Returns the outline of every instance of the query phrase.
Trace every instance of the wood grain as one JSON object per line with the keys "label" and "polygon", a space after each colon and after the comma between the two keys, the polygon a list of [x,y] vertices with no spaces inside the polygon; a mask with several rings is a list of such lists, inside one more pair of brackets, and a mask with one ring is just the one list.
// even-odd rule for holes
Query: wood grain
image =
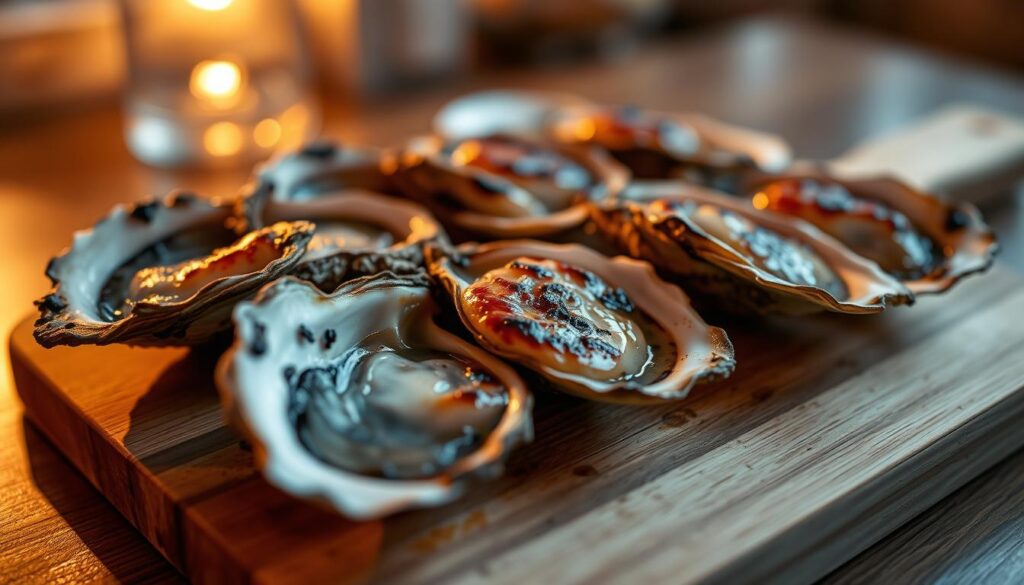
{"label": "wood grain", "polygon": [[681,403],[651,408],[613,407],[542,393],[537,410],[537,442],[513,458],[507,478],[481,486],[465,499],[447,507],[404,514],[380,523],[355,524],[276,492],[254,473],[250,455],[222,422],[209,374],[220,348],[148,350],[119,347],[41,349],[30,338],[28,321],[15,329],[11,361],[27,413],[127,518],[174,564],[196,582],[327,582],[366,576],[393,582],[557,582],[562,583],[712,580],[726,582],[815,578],[824,574],[1024,443],[1024,363],[1011,359],[1024,336],[1010,316],[1024,310],[1024,289],[1018,276],[997,272],[959,287],[954,294],[876,318],[734,319],[723,323],[733,336],[741,366],[735,377]]}
{"label": "wood grain", "polygon": [[894,585],[921,583],[1024,583],[1024,560],[1020,557],[1024,546],[1024,450],[1002,464],[973,481],[956,493],[878,543],[824,579],[821,585],[850,585],[867,582],[885,582]]}
{"label": "wood grain", "polygon": [[[358,142],[388,144],[425,129],[431,110],[457,93],[484,87],[529,87],[582,92],[599,99],[633,102],[662,109],[698,109],[731,121],[786,134],[799,156],[825,158],[838,155],[855,142],[883,133],[950,101],[978,103],[1024,116],[1024,80],[1018,75],[919,50],[858,31],[805,20],[758,18],[646,46],[618,61],[555,67],[541,71],[495,72],[443,87],[421,87],[359,105],[329,100],[324,134]],[[116,203],[180,186],[213,195],[230,195],[245,178],[246,171],[211,173],[175,172],[147,168],[132,159],[122,143],[122,119],[115,104],[102,104],[61,115],[0,123],[0,246],[8,252],[0,266],[0,280],[17,285],[0,287],[0,327],[4,342],[31,302],[47,285],[40,267],[68,241],[71,230],[85,227]],[[0,386],[0,542],[0,582],[175,581],[181,578],[23,418],[11,384],[5,376]],[[882,542],[842,574],[846,582],[901,582],[912,559],[971,583],[986,576],[986,550],[994,551],[1002,568],[1024,567],[1024,559],[985,545],[1024,527],[1012,495],[1022,492],[999,478],[1023,476],[1024,460],[1019,456],[1005,462],[979,483],[993,488],[954,495],[956,515],[950,514],[949,499],[897,532],[905,537]],[[618,468],[598,451],[571,445],[574,436],[585,442],[602,434],[591,429],[557,441],[580,463],[572,469],[547,473],[544,480],[557,481],[565,473],[578,485],[594,487],[553,514],[488,527],[502,535],[497,548],[477,547],[484,555],[542,531],[544,523],[573,519],[608,482],[605,470]],[[398,579],[417,558],[412,549],[444,549],[464,529],[472,535],[487,518],[465,503],[466,512],[441,525],[429,514],[398,518],[393,524],[415,536],[400,538],[390,524],[384,535],[385,550],[411,549],[381,569]],[[704,431],[714,443],[726,439],[730,430],[703,413],[707,399],[696,397],[696,405],[627,417],[627,424],[665,426],[665,441],[651,442],[652,430],[639,436],[647,445],[706,450]],[[1024,192],[985,209],[1003,244],[1002,262],[1024,270]],[[756,387],[741,395],[727,389],[733,399],[716,410],[751,408],[756,395],[773,413],[801,399],[799,391]],[[831,384],[863,365],[840,358],[803,376],[782,373],[787,384]],[[552,457],[535,446],[515,459],[512,471],[521,476]],[[591,409],[577,406],[562,418],[547,414],[545,434],[581,417],[590,426]],[[645,464],[625,467],[628,483],[634,486],[664,470]],[[501,492],[511,499],[521,484],[513,477],[502,481]],[[744,364],[765,363],[771,358],[743,349]],[[920,553],[931,548],[941,534],[942,554],[924,559]],[[561,407],[561,399],[543,397],[545,412]],[[756,415],[745,414],[743,433],[759,422]],[[569,495],[546,489],[546,497],[561,498]],[[519,505],[525,516],[537,510]],[[0,358],[6,369],[7,351]]]}

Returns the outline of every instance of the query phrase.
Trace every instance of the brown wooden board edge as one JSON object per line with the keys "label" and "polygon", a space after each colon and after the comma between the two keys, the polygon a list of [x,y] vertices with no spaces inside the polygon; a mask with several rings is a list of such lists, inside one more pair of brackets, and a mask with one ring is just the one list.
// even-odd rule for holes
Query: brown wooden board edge
{"label": "brown wooden board edge", "polygon": [[[176,568],[189,578],[200,580],[194,568],[210,565],[194,554],[188,555],[189,550],[212,551],[221,547],[217,539],[209,538],[202,526],[196,526],[181,503],[174,501],[160,490],[156,479],[131,453],[123,452],[77,411],[74,405],[62,399],[49,380],[30,363],[12,341],[10,345],[10,359],[17,392],[24,406],[26,416],[42,433],[137,530]],[[215,583],[249,583],[251,575],[226,549],[216,557],[231,560],[233,564],[219,563]],[[147,498],[153,511],[144,514],[138,506],[140,498]]]}
{"label": "brown wooden board edge", "polygon": [[[883,477],[885,482],[896,481],[900,487],[893,493],[882,487],[882,476],[804,520],[777,539],[711,576],[714,582],[777,582],[808,581],[821,577],[1024,445],[1024,425],[1017,424],[1024,413],[1024,386],[1012,394],[1012,399],[991,407],[895,467]],[[112,443],[53,387],[52,383],[11,343],[11,363],[17,390],[30,420],[152,545],[178,569],[197,582],[248,583],[255,576],[215,538],[187,512],[187,502],[175,502],[159,489],[158,480],[133,456]],[[863,522],[836,524],[830,521],[832,506],[857,507]],[[144,515],[138,507],[139,498],[148,498],[154,511]],[[206,551],[201,556],[187,551]],[[99,464],[116,460],[117,465]]]}

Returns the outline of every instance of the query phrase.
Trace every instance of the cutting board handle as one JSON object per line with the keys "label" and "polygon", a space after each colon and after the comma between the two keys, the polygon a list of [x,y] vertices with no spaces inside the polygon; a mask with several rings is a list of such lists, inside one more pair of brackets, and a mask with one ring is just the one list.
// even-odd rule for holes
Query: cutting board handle
{"label": "cutting board handle", "polygon": [[960,104],[947,107],[908,127],[854,147],[830,163],[831,172],[850,178],[886,174],[892,174],[923,190],[942,193],[963,199],[977,199],[992,194],[995,186],[1018,181],[1024,176],[1024,121],[1013,117],[976,106]]}

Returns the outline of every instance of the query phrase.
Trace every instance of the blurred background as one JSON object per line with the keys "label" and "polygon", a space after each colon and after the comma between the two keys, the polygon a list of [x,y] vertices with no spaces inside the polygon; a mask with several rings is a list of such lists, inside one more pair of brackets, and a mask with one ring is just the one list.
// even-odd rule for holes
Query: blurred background
{"label": "blurred background", "polygon": [[[130,124],[127,137],[137,157],[155,164],[204,163],[191,152],[170,152],[159,141],[180,142],[183,135],[161,132],[160,118],[174,115],[211,122],[197,130],[200,143],[209,125],[226,119],[238,127],[218,126],[205,148],[216,158],[244,151],[250,159],[295,141],[287,132],[316,133],[324,100],[333,104],[381,98],[466,77],[478,72],[536,67],[555,69],[582,62],[625,59],[640,47],[667,37],[684,37],[754,13],[783,12],[832,21],[988,62],[997,68],[1024,70],[1021,30],[1024,25],[1024,3],[1014,0],[725,0],[713,2],[694,0],[295,0],[294,4],[283,0],[0,0],[0,123],[11,125],[121,98]],[[202,111],[173,97],[179,90],[209,107]],[[246,103],[246,90],[254,88],[257,104]]]}

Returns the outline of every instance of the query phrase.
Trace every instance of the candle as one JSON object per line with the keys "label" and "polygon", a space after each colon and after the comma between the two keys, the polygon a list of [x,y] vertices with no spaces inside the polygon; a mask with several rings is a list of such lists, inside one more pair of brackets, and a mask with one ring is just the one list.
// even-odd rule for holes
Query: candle
{"label": "candle", "polygon": [[277,150],[295,147],[314,133],[318,113],[308,88],[308,64],[297,15],[291,3],[281,0],[121,0],[129,67],[129,81],[126,93],[126,139],[132,151],[141,161],[160,166],[200,165],[213,166],[250,163]]}

